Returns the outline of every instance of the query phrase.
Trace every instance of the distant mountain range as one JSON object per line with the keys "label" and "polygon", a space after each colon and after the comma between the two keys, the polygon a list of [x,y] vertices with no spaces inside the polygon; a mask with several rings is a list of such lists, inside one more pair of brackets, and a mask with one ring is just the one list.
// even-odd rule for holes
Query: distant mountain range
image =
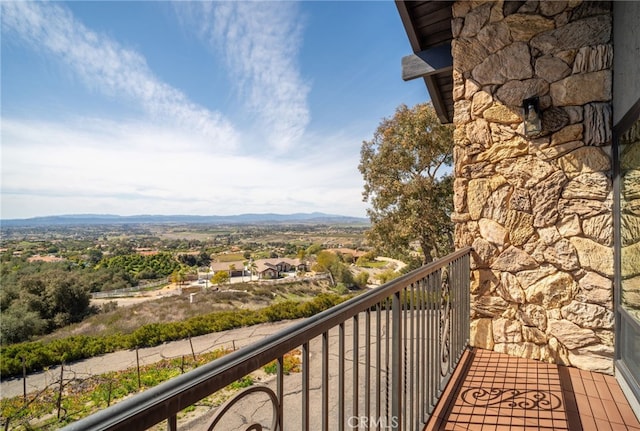
{"label": "distant mountain range", "polygon": [[330,224],[369,224],[369,219],[354,217],[313,212],[312,213],[278,214],[271,213],[261,214],[245,214],[226,216],[166,215],[141,215],[127,216],[95,214],[64,215],[39,217],[23,219],[11,219],[1,220],[0,223],[3,227],[20,226],[74,225],[136,224],[161,224],[166,223],[189,224],[256,224],[279,223],[307,223]]}

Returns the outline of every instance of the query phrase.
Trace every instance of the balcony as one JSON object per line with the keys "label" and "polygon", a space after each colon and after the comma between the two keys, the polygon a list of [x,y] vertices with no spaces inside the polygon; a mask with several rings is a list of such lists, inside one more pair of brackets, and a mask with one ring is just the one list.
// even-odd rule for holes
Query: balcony
{"label": "balcony", "polygon": [[[614,378],[469,348],[469,273],[471,249],[466,248],[246,347],[68,426],[63,430],[141,430],[166,426],[168,430],[188,429],[301,430],[390,429],[398,430],[453,429],[611,429],[640,430],[638,423]],[[231,393],[225,388],[275,360],[277,369],[275,379]],[[182,411],[215,394],[218,400],[227,399],[206,414],[190,419]],[[285,359],[291,351],[300,356],[300,372],[285,373]]]}

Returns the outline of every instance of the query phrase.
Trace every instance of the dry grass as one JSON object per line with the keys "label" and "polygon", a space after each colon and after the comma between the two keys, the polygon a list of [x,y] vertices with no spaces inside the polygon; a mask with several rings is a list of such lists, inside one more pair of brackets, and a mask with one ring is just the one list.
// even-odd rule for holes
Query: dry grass
{"label": "dry grass", "polygon": [[114,310],[93,316],[80,323],[66,327],[46,337],[46,339],[60,338],[72,335],[83,335],[94,336],[106,333],[130,333],[143,325],[154,323],[175,322],[217,311],[224,311],[238,309],[256,309],[265,307],[277,301],[297,297],[302,299],[313,297],[320,293],[326,293],[331,291],[329,284],[326,280],[309,282],[300,282],[288,284],[280,284],[271,286],[262,284],[240,283],[232,285],[233,289],[229,289],[216,291],[212,289],[195,295],[191,304],[189,295],[180,295],[163,297],[123,307],[118,307]]}

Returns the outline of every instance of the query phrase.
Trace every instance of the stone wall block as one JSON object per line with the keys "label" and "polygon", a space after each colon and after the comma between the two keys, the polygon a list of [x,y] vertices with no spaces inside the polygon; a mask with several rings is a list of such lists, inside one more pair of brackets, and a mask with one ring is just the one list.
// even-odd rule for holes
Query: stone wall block
{"label": "stone wall block", "polygon": [[547,246],[551,246],[561,240],[562,238],[558,230],[554,225],[549,227],[543,228],[538,229],[537,232],[541,242]]}
{"label": "stone wall block", "polygon": [[550,85],[550,93],[554,106],[582,105],[593,102],[605,102],[611,100],[612,92],[612,75],[610,70],[604,70],[602,71],[572,75],[560,81],[555,82]]}
{"label": "stone wall block", "polygon": [[605,44],[609,43],[611,39],[612,28],[610,15],[600,15],[572,22],[562,27],[541,33],[534,37],[530,42],[531,46],[537,49],[544,54],[552,54],[560,51],[572,49],[579,49],[585,46],[589,46]]}
{"label": "stone wall block", "polygon": [[586,237],[606,246],[613,247],[613,228],[612,213],[598,215],[584,220],[583,219],[582,226],[583,232]]}
{"label": "stone wall block", "polygon": [[477,222],[464,222],[456,223],[454,228],[455,232],[456,247],[458,248],[470,246],[473,244],[475,237],[476,239],[479,235],[477,226]]}
{"label": "stone wall block", "polygon": [[511,190],[511,186],[503,186],[494,191],[487,200],[482,213],[485,218],[492,219],[501,224],[504,225],[508,211],[507,204]]}
{"label": "stone wall block", "polygon": [[576,1],[576,8],[572,11],[570,19],[571,21],[575,21],[594,16],[596,16],[610,13],[611,9],[611,2],[607,1],[587,1],[589,2]]}
{"label": "stone wall block", "polygon": [[574,323],[566,320],[549,319],[548,324],[547,333],[555,338],[568,349],[571,350],[594,344],[599,343],[600,339],[596,335],[594,331],[586,328],[582,328]]}
{"label": "stone wall block", "polygon": [[602,245],[590,239],[579,237],[573,237],[569,239],[575,248],[578,254],[578,258],[582,268],[596,272],[607,277],[613,277],[613,249]]}
{"label": "stone wall block", "polygon": [[504,21],[510,29],[511,35],[515,41],[527,42],[534,36],[540,33],[549,31],[555,29],[555,24],[553,20],[539,15],[519,13],[505,17]]}
{"label": "stone wall block", "polygon": [[608,172],[611,168],[611,161],[608,155],[603,152],[600,148],[594,147],[581,147],[561,157],[557,160],[559,165],[570,179],[587,172]]}
{"label": "stone wall block", "polygon": [[549,134],[554,133],[560,130],[569,124],[569,119],[568,115],[564,109],[557,107],[552,106],[545,109],[543,107],[542,116],[542,130],[544,134]]}
{"label": "stone wall block", "polygon": [[508,182],[516,187],[521,188],[529,189],[536,185],[543,179],[548,177],[554,172],[554,168],[551,164],[531,155],[527,155],[516,159],[503,160],[496,164],[496,171],[506,178]]}
{"label": "stone wall block", "polygon": [[611,182],[607,175],[601,172],[591,172],[579,175],[568,182],[562,192],[562,197],[566,199],[575,199],[579,198],[599,200],[602,201],[606,200],[610,193],[612,188]]}
{"label": "stone wall block", "polygon": [[[469,72],[479,64],[485,60],[489,54],[487,50],[477,38],[468,39],[462,38],[452,40],[452,53],[454,61],[453,68],[463,74]],[[458,4],[459,2],[453,3]]]}
{"label": "stone wall block", "polygon": [[604,214],[612,210],[612,203],[608,198],[606,201],[602,201],[591,199],[576,198],[572,199],[568,199],[560,198],[558,205],[560,213],[563,217],[570,214],[577,214],[582,220]]}
{"label": "stone wall block", "polygon": [[570,302],[577,291],[577,284],[571,275],[565,272],[557,272],[533,284],[526,289],[527,302],[540,305],[548,309],[553,308],[558,308]]}
{"label": "stone wall block", "polygon": [[545,250],[543,254],[546,261],[550,263],[559,269],[565,271],[574,271],[580,268],[578,257],[576,250],[567,239],[562,239],[557,242]]}
{"label": "stone wall block", "polygon": [[561,216],[561,218],[557,225],[558,231],[563,237],[568,238],[574,236],[582,235],[582,231],[579,217],[575,214],[566,214]]}
{"label": "stone wall block", "polygon": [[525,270],[534,268],[538,266],[538,262],[527,253],[517,247],[511,246],[501,253],[493,263],[492,268],[501,271],[506,271],[514,273]]}
{"label": "stone wall block", "polygon": [[540,345],[546,345],[548,338],[546,334],[538,328],[526,326],[522,326],[522,334],[524,342],[529,342],[534,343]]}
{"label": "stone wall block", "polygon": [[573,74],[598,71],[611,68],[613,64],[613,46],[607,43],[606,45],[588,46],[583,47],[578,50],[573,66]]}
{"label": "stone wall block", "polygon": [[553,55],[561,59],[570,66],[572,65],[575,59],[577,53],[577,49],[569,49],[565,50],[562,50],[555,53]]}
{"label": "stone wall block", "polygon": [[523,188],[515,187],[512,192],[509,198],[508,206],[511,210],[529,213],[531,212],[531,204],[528,190]]}
{"label": "stone wall block", "polygon": [[558,199],[567,179],[563,172],[559,171],[555,171],[547,178],[539,183],[531,190],[530,195],[532,203],[534,218],[534,227],[543,227],[555,224],[558,218]]}
{"label": "stone wall block", "polygon": [[550,337],[547,345],[548,345],[550,356],[554,363],[567,366],[571,365],[569,358],[568,350],[554,337]]}
{"label": "stone wall block", "polygon": [[492,320],[494,343],[518,343],[523,341],[522,336],[521,324],[518,322],[513,320],[502,318]]}
{"label": "stone wall block", "polygon": [[461,37],[466,38],[471,38],[477,35],[477,34],[485,25],[489,20],[491,12],[491,3],[486,3],[471,10],[464,18],[464,24],[460,34]]}
{"label": "stone wall block", "polygon": [[541,78],[550,83],[555,82],[571,74],[571,68],[562,59],[550,55],[546,55],[537,59],[535,63],[535,75],[540,78]]}
{"label": "stone wall block", "polygon": [[483,117],[488,121],[493,123],[512,124],[517,124],[522,122],[522,116],[521,109],[516,110],[501,104],[495,104],[483,112]]}
{"label": "stone wall block", "polygon": [[516,278],[517,277],[522,287],[526,290],[535,283],[542,279],[558,272],[557,268],[556,268],[549,264],[543,264],[534,270],[524,270],[520,272],[516,273]]}
{"label": "stone wall block", "polygon": [[542,148],[533,148],[532,152],[545,161],[550,162],[559,158],[580,147],[584,146],[584,143],[581,141],[573,141],[553,146]]}
{"label": "stone wall block", "polygon": [[475,80],[483,85],[492,84],[503,84],[510,80],[521,80],[528,79],[533,77],[533,70],[531,66],[531,58],[528,45],[522,42],[516,42],[508,46],[484,59],[480,64],[473,69],[472,75]]}
{"label": "stone wall block", "polygon": [[483,90],[481,91],[475,92],[471,98],[472,102],[471,109],[471,113],[474,118],[482,116],[482,113],[493,104],[493,96],[488,92]]}
{"label": "stone wall block", "polygon": [[[583,137],[583,124],[571,124],[561,129],[552,135],[550,143],[551,146],[555,146],[573,141],[581,141]],[[565,115],[568,117],[565,110]]]}
{"label": "stone wall block", "polygon": [[518,80],[508,81],[496,91],[495,96],[499,101],[505,105],[516,108],[521,107],[524,99],[537,96],[539,97],[548,94],[550,84],[542,78],[533,78],[522,81]]}
{"label": "stone wall block", "polygon": [[582,123],[583,119],[583,107],[581,106],[566,106],[563,108],[568,115],[570,120],[570,124]]}
{"label": "stone wall block", "polygon": [[492,326],[492,319],[488,318],[481,318],[470,321],[470,342],[471,346],[491,350],[494,348],[494,344]]}
{"label": "stone wall block", "polygon": [[456,39],[460,37],[461,32],[464,25],[464,19],[459,17],[451,19],[451,23],[452,37]]}
{"label": "stone wall block", "polygon": [[545,332],[547,328],[547,316],[544,307],[534,304],[526,304],[521,306],[517,313],[517,318],[526,326],[531,327],[535,327]]}
{"label": "stone wall block", "polygon": [[613,329],[596,329],[595,331],[597,336],[600,338],[602,344],[605,346],[613,348],[614,346],[615,338],[615,334]]}
{"label": "stone wall block", "polygon": [[610,103],[596,103],[592,104],[589,104],[584,107],[584,114],[585,132],[584,141],[586,145],[609,145],[612,141],[612,130],[611,126],[612,122],[612,108]]}
{"label": "stone wall block", "polygon": [[481,236],[490,243],[494,245],[499,249],[504,248],[507,242],[509,236],[509,232],[501,225],[497,222],[493,220],[485,218],[481,218],[478,222],[479,227]]}
{"label": "stone wall block", "polygon": [[474,220],[479,220],[482,214],[486,200],[488,199],[491,193],[491,183],[489,179],[483,178],[485,179],[473,179],[468,182],[467,197],[467,205],[471,219]]}
{"label": "stone wall block", "polygon": [[494,53],[502,49],[513,42],[509,29],[504,22],[497,22],[486,26],[478,33],[477,37],[478,39],[490,53]]}
{"label": "stone wall block", "polygon": [[604,356],[594,353],[592,349],[588,348],[579,349],[568,351],[568,358],[572,366],[588,371],[612,375],[614,374],[613,361],[613,356]]}
{"label": "stone wall block", "polygon": [[467,192],[468,180],[463,178],[454,178],[453,188],[454,194],[453,198],[454,204],[454,211],[460,213],[466,212],[467,207],[466,203],[467,197]]}
{"label": "stone wall block", "polygon": [[459,171],[455,173],[461,177],[473,179],[481,179],[489,177],[495,173],[495,164],[486,161],[483,162],[471,163],[460,167]]}
{"label": "stone wall block", "polygon": [[470,288],[471,294],[476,295],[485,295],[491,293],[495,290],[499,283],[498,279],[492,271],[488,269],[478,269],[472,271],[471,276],[471,284]]}
{"label": "stone wall block", "polygon": [[588,272],[578,281],[579,291],[575,298],[579,301],[587,303],[598,304],[604,306],[610,310],[612,309],[613,291],[613,285],[611,279],[604,277],[596,272]]}
{"label": "stone wall block", "polygon": [[614,323],[614,313],[599,305],[579,302],[580,301],[572,301],[571,303],[561,308],[562,317],[584,328],[597,329],[613,329]]}
{"label": "stone wall block", "polygon": [[465,124],[471,122],[471,102],[465,99],[454,102],[454,123],[459,124]]}
{"label": "stone wall block", "polygon": [[506,17],[512,14],[517,13],[520,8],[524,3],[524,1],[504,1],[502,5],[502,8],[503,16]]}
{"label": "stone wall block", "polygon": [[504,227],[508,230],[510,243],[516,246],[520,246],[526,243],[536,232],[533,226],[533,215],[529,213],[517,210],[507,210],[504,222]]}
{"label": "stone wall block", "polygon": [[[481,90],[481,86],[476,82],[472,79],[468,79],[465,81],[464,88],[464,98],[468,100],[472,100],[474,96],[477,92]],[[491,93],[487,93],[488,96],[491,97]]]}
{"label": "stone wall block", "polygon": [[499,253],[497,248],[492,244],[488,241],[478,236],[473,242],[472,246],[477,256],[479,267],[488,267],[489,265]]}
{"label": "stone wall block", "polygon": [[506,311],[509,306],[508,303],[498,296],[483,295],[476,297],[472,296],[472,317],[488,317],[492,318],[501,316]]}
{"label": "stone wall block", "polygon": [[502,272],[500,275],[500,282],[497,286],[496,291],[503,299],[509,302],[521,304],[525,304],[526,297],[525,293],[516,277],[512,274],[507,272]]}
{"label": "stone wall block", "polygon": [[492,144],[491,131],[489,125],[487,121],[483,119],[478,119],[466,125],[466,136],[470,143],[474,144],[478,144],[486,148],[490,147]]}
{"label": "stone wall block", "polygon": [[452,5],[452,16],[455,18],[464,18],[466,15],[471,9],[471,3],[469,2],[453,2]]}
{"label": "stone wall block", "polygon": [[562,12],[566,9],[567,5],[567,1],[559,0],[555,1],[547,2],[544,1],[539,3],[540,11],[542,15],[549,17],[556,15]]}

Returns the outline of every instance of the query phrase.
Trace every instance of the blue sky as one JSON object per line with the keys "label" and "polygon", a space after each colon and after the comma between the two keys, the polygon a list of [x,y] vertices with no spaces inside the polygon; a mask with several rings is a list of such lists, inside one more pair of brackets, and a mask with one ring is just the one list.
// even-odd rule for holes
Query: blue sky
{"label": "blue sky", "polygon": [[363,180],[357,168],[362,140],[370,140],[381,119],[392,116],[397,106],[428,101],[423,81],[402,82],[399,60],[411,50],[393,1],[330,2],[326,1],[232,2],[2,2],[1,88],[1,218],[6,219],[61,214],[215,214],[321,212],[365,217],[366,203],[362,202]]}

